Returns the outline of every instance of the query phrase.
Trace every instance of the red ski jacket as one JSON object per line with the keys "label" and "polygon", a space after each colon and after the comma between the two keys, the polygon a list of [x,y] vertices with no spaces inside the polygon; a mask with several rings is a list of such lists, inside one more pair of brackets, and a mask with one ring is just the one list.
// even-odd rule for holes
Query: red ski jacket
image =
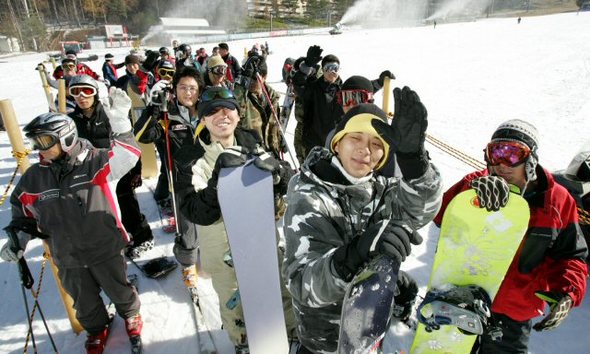
{"label": "red ski jacket", "polygon": [[[529,205],[531,214],[528,229],[511,264],[504,280],[493,302],[492,311],[506,315],[517,321],[526,321],[543,314],[545,302],[534,295],[535,292],[541,290],[569,294],[576,307],[580,304],[585,294],[588,269],[584,260],[587,254],[587,246],[578,223],[578,216],[575,201],[565,188],[555,182],[551,174],[537,165],[537,187],[523,196]],[[488,175],[488,170],[470,173],[444,193],[442,207],[433,222],[440,227],[445,209],[454,196],[470,188],[470,181],[481,176]]]}

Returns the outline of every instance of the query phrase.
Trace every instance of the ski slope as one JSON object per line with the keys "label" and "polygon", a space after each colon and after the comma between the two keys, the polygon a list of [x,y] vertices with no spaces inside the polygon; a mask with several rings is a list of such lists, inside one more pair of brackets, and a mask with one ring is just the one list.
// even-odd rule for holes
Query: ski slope
{"label": "ski slope", "polygon": [[[512,118],[525,119],[537,126],[540,133],[540,164],[551,170],[563,169],[588,137],[590,129],[590,42],[587,35],[590,31],[590,11],[539,17],[525,17],[519,25],[516,18],[479,20],[475,22],[447,24],[426,27],[349,31],[337,36],[321,35],[267,39],[272,54],[269,58],[269,81],[279,91],[285,92],[280,73],[284,58],[303,56],[310,45],[316,44],[324,48],[324,54],[335,54],[341,59],[341,76],[364,75],[371,79],[377,78],[381,70],[390,69],[397,77],[392,86],[408,85],[419,93],[429,112],[429,134],[482,161],[482,150],[495,129],[502,121]],[[178,270],[158,282],[140,276],[139,285],[144,322],[143,339],[145,353],[197,353],[199,347],[189,298]],[[21,127],[37,115],[46,111],[47,104],[35,66],[48,57],[42,53],[0,57],[0,99],[11,99]],[[25,313],[16,266],[0,260],[0,353],[22,353],[27,328]],[[551,332],[532,334],[530,353],[587,353],[587,330],[590,326],[590,305],[586,298],[581,307],[575,309],[561,327]],[[47,269],[39,300],[60,353],[83,353],[85,335],[74,336],[56,290],[53,277]],[[425,239],[402,266],[416,278],[423,290],[427,282],[437,238],[437,229],[428,225],[420,231]],[[141,207],[155,233],[156,247],[145,258],[172,254],[173,237],[160,231],[161,222],[148,186],[155,186],[156,179],[149,179],[137,191]],[[470,166],[427,144],[432,160],[441,170],[445,186],[449,187],[465,174],[473,170]],[[215,325],[214,336],[222,342],[220,353],[234,353],[216,318],[216,297],[207,278],[203,278],[201,292],[205,294],[205,312]],[[16,165],[6,133],[0,132],[0,189],[4,191]],[[129,346],[122,320],[116,317],[105,353],[127,353]],[[29,244],[26,257],[37,281],[43,259],[41,243],[37,240]],[[33,325],[39,353],[48,353],[52,350],[38,314]],[[231,52],[237,56],[253,45],[254,41],[229,42]],[[8,201],[0,206],[0,226],[4,227],[11,220]],[[106,50],[91,51],[99,55],[99,61],[87,63],[99,73]],[[129,49],[112,49],[116,62],[121,62]],[[295,123],[293,118],[287,132],[291,138]],[[139,273],[130,264],[129,273]],[[1,232],[0,246],[7,237]],[[209,51],[216,43],[203,46]],[[377,94],[377,102],[381,102],[381,94]]]}

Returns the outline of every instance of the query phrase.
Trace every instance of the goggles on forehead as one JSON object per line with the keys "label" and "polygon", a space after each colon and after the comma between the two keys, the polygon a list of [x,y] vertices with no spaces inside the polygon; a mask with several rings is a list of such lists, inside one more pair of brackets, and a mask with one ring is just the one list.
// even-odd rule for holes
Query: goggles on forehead
{"label": "goggles on forehead", "polygon": [[227,67],[223,65],[218,65],[208,69],[209,72],[218,75],[225,75],[226,71],[227,71]]}
{"label": "goggles on forehead", "polygon": [[339,70],[339,64],[337,63],[329,63],[323,66],[323,71],[326,72],[338,72]]}
{"label": "goggles on forehead", "polygon": [[215,99],[224,99],[235,98],[235,97],[232,91],[228,89],[224,88],[220,89],[210,89],[203,92],[200,99],[201,103],[203,103],[211,101]]}
{"label": "goggles on forehead", "polygon": [[69,94],[74,97],[78,97],[81,96],[86,97],[90,97],[96,95],[97,92],[96,88],[89,86],[74,86],[69,88]]}
{"label": "goggles on forehead", "polygon": [[174,69],[160,68],[158,70],[158,74],[161,78],[162,77],[166,76],[171,77],[174,75],[175,71]]}
{"label": "goggles on forehead", "polygon": [[373,93],[366,90],[342,90],[337,92],[336,96],[339,105],[344,106],[358,105],[362,103],[366,103],[373,98]]}
{"label": "goggles on forehead", "polygon": [[497,142],[490,142],[485,149],[485,159],[487,163],[493,166],[496,166],[501,164],[510,167],[515,167],[525,162],[530,155],[530,149],[524,144],[513,141],[499,141]]}
{"label": "goggles on forehead", "polygon": [[33,149],[38,150],[46,150],[54,146],[59,140],[60,139],[56,136],[52,135],[39,135],[35,136],[29,137],[28,138],[31,143]]}

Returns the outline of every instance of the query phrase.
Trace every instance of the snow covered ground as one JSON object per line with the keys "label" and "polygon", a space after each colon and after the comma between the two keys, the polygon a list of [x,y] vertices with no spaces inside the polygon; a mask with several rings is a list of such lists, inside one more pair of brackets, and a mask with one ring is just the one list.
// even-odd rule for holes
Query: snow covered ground
{"label": "snow covered ground", "polygon": [[[541,17],[526,17],[518,24],[515,18],[482,20],[475,22],[439,25],[434,29],[429,27],[350,31],[338,36],[323,35],[267,39],[273,53],[269,58],[269,80],[280,92],[286,89],[280,82],[280,70],[285,58],[303,56],[310,45],[317,44],[324,48],[324,54],[336,54],[341,60],[343,78],[359,74],[374,80],[382,70],[389,69],[398,77],[391,85],[399,86],[408,85],[419,93],[429,112],[429,134],[482,161],[482,150],[495,128],[505,119],[518,118],[528,120],[539,128],[541,140],[539,153],[541,164],[551,170],[563,169],[588,137],[590,129],[590,43],[587,36],[590,31],[590,13],[581,12]],[[157,281],[140,277],[139,285],[144,321],[143,341],[146,353],[195,353],[199,351],[188,295],[177,271],[164,279]],[[21,127],[47,108],[36,67],[47,55],[30,54],[0,58],[0,99],[11,99]],[[16,265],[0,262],[0,353],[22,353],[27,326]],[[561,327],[551,332],[532,335],[530,353],[588,353],[587,329],[590,325],[590,305],[586,299],[580,308],[576,308]],[[85,335],[73,335],[51,275],[47,270],[39,300],[59,351],[63,353],[82,353]],[[137,190],[142,209],[155,232],[157,246],[146,258],[172,254],[172,237],[159,231],[160,219],[147,185],[156,185],[152,178]],[[436,231],[427,225],[421,232],[426,240],[403,265],[424,286],[427,282],[437,237]],[[428,145],[432,159],[440,169],[447,187],[472,170],[468,165]],[[4,190],[16,165],[6,133],[0,133],[0,190]],[[105,353],[126,353],[129,349],[122,320],[117,317]],[[39,240],[29,244],[26,257],[37,281],[42,261],[42,248]],[[53,351],[37,314],[33,325],[40,354]],[[208,313],[215,313],[215,294],[205,278],[203,285]],[[253,41],[229,42],[231,53],[240,57],[244,47],[251,48]],[[0,226],[5,226],[10,220],[9,202],[0,205]],[[101,59],[88,64],[99,73],[105,51],[96,51]],[[128,49],[112,49],[116,61],[122,60]],[[226,341],[220,351],[229,354],[232,350]],[[213,334],[221,339],[224,335],[218,328]],[[138,273],[131,264],[128,272]],[[287,131],[292,132],[295,126],[291,123]],[[6,241],[2,232],[0,245]],[[209,51],[214,43],[206,46]]]}

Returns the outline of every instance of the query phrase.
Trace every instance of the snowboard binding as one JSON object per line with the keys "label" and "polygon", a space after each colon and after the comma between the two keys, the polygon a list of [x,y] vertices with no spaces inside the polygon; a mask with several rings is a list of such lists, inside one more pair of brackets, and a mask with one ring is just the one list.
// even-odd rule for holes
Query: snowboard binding
{"label": "snowboard binding", "polygon": [[428,292],[422,302],[419,306],[417,312],[418,321],[425,325],[427,332],[440,329],[440,325],[453,325],[457,327],[461,333],[468,335],[481,335],[488,326],[491,314],[490,310],[491,304],[491,299],[484,289],[476,285],[458,286],[451,285],[450,287],[443,289],[433,289]]}

